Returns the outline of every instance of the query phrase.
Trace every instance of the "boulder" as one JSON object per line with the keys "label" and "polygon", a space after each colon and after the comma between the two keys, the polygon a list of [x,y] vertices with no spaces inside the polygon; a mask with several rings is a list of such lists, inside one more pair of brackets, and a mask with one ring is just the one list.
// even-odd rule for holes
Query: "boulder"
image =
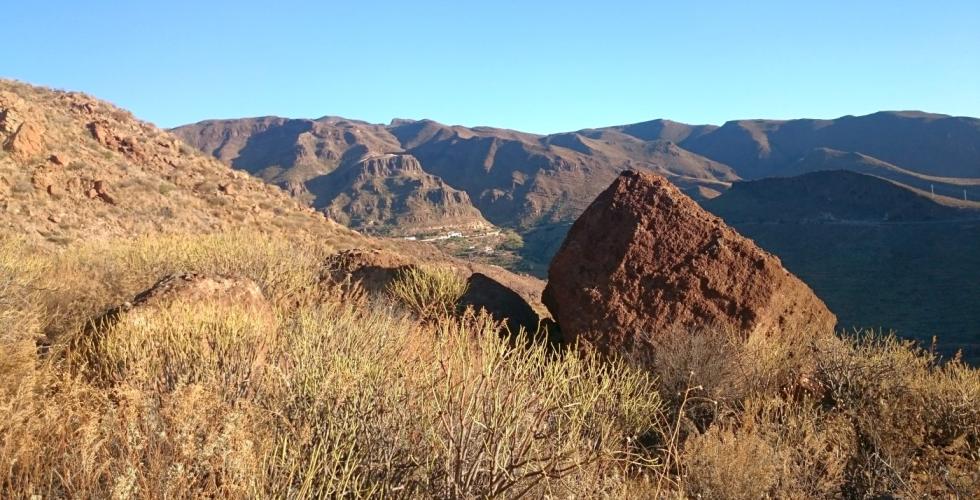
{"label": "boulder", "polygon": [[549,268],[549,280],[542,299],[558,322],[563,340],[599,350],[643,359],[652,354],[658,336],[707,328],[723,328],[742,337],[791,335],[801,340],[832,334],[837,319],[809,287],[786,270],[776,257],[766,252],[710,214],[663,177],[626,170],[585,211],[574,224]]}
{"label": "boulder", "polygon": [[44,130],[42,126],[34,122],[25,122],[10,137],[7,141],[5,148],[12,153],[26,159],[34,157],[43,153],[45,149],[44,134]]}
{"label": "boulder", "polygon": [[537,331],[541,319],[537,313],[525,299],[515,291],[496,280],[480,272],[474,272],[467,280],[467,290],[460,301],[463,306],[470,306],[477,310],[482,309],[498,320],[502,320],[511,333],[516,334],[522,329],[527,332],[532,333]]}
{"label": "boulder", "polygon": [[94,321],[95,326],[101,328],[115,323],[125,316],[135,321],[145,314],[166,309],[177,303],[200,305],[204,304],[248,310],[258,317],[272,318],[274,314],[271,307],[258,285],[253,281],[243,278],[193,273],[179,273],[165,276],[148,289],[138,294],[131,300],[111,309],[102,316]]}
{"label": "boulder", "polygon": [[495,320],[504,322],[512,333],[516,333],[522,328],[531,333],[536,332],[543,317],[538,310],[544,308],[528,297],[539,296],[541,288],[534,285],[540,281],[511,274],[499,268],[481,267],[468,263],[451,260],[430,259],[418,256],[409,256],[385,250],[373,250],[356,249],[338,252],[327,259],[323,280],[328,283],[347,285],[357,284],[370,293],[383,293],[401,271],[420,265],[448,266],[454,269],[467,280],[468,289],[460,301],[461,305],[486,310]]}
{"label": "boulder", "polygon": [[45,150],[44,129],[41,117],[32,111],[24,99],[10,92],[0,92],[0,144],[5,150],[22,159],[29,159],[40,154]]}

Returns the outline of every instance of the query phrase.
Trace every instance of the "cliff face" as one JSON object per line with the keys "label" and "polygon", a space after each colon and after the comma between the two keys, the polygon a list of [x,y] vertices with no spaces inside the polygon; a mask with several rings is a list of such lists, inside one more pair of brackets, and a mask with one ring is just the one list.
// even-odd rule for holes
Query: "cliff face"
{"label": "cliff face", "polygon": [[425,172],[416,158],[406,154],[386,154],[343,165],[327,175],[319,177],[307,184],[313,198],[313,205],[341,223],[360,230],[375,231],[393,235],[409,235],[451,229],[482,230],[492,227],[472,204],[466,193],[452,188],[438,177]]}

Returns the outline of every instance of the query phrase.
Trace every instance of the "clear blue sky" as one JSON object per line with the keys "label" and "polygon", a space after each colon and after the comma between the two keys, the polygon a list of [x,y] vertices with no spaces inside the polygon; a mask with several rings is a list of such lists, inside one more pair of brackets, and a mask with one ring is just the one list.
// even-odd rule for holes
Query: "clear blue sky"
{"label": "clear blue sky", "polygon": [[265,115],[316,117],[331,114],[385,123],[393,117],[430,118],[453,124],[499,126],[535,132],[551,132],[634,122],[661,117],[692,123],[717,123],[740,118],[832,117],[891,109],[916,109],[958,115],[980,116],[980,1],[817,1],[805,3],[792,1],[561,1],[304,1],[29,1],[5,2],[1,10],[4,46],[0,60],[0,75],[55,87],[85,91],[129,109],[141,117],[166,127],[205,119]]}

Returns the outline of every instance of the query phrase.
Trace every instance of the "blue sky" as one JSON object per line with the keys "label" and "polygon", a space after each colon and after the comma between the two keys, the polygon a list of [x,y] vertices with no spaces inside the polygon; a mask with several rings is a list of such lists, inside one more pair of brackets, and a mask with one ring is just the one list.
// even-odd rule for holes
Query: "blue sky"
{"label": "blue sky", "polygon": [[91,2],[34,0],[8,3],[2,7],[5,47],[0,58],[0,75],[54,87],[85,91],[131,110],[138,116],[166,127],[205,119],[266,115],[305,117],[335,115],[387,123],[392,117],[429,118],[452,124],[497,126],[544,133],[665,118],[692,123],[716,123],[743,118],[833,117],[889,109],[916,109],[957,115],[980,116],[980,1],[820,1],[804,6],[788,1],[603,1],[526,2],[411,1],[183,1],[149,2],[104,0]]}

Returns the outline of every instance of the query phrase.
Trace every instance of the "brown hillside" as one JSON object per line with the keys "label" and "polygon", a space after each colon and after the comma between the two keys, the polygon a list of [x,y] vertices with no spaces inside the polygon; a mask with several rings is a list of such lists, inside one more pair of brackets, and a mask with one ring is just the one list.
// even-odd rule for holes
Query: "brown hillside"
{"label": "brown hillside", "polygon": [[681,145],[686,149],[731,166],[744,178],[753,179],[780,174],[786,166],[802,157],[811,149],[822,147],[841,151],[862,153],[915,172],[932,176],[980,178],[980,119],[907,111],[903,112],[881,112],[863,116],[847,116],[831,120],[748,120],[732,121],[707,134],[685,140]]}
{"label": "brown hillside", "polygon": [[356,234],[327,221],[277,188],[236,171],[182,143],[177,137],[139,120],[124,110],[77,92],[54,91],[7,80],[0,80],[0,206],[0,224],[5,230],[32,240],[61,244],[80,239],[174,232],[208,233],[231,229],[252,228],[260,230],[298,230],[356,238]]}
{"label": "brown hillside", "polygon": [[[827,148],[817,148],[810,151],[804,156],[781,171],[781,175],[791,176],[810,172],[832,170],[846,170],[883,178],[921,192],[929,194],[935,201],[942,204],[967,208],[980,208],[980,177],[967,178],[963,177],[946,177],[932,176],[906,169],[861,153],[840,151]],[[963,199],[965,193],[967,200]]]}
{"label": "brown hillside", "polygon": [[339,222],[359,230],[379,231],[390,235],[412,235],[452,229],[485,230],[492,227],[472,204],[466,193],[452,188],[439,178],[424,171],[416,158],[406,154],[388,154],[370,157],[359,162],[343,165],[326,176],[317,177],[307,184],[314,198],[313,205]]}
{"label": "brown hillside", "polygon": [[315,120],[262,117],[249,119],[206,121],[173,129],[174,133],[190,144],[234,167],[246,171],[287,189],[294,194],[303,195],[307,181],[328,173],[345,163],[355,163],[371,155],[400,151],[400,145],[383,127],[354,120],[332,117],[326,117]]}
{"label": "brown hillside", "polygon": [[[405,151],[418,158],[424,171],[439,177],[454,189],[465,191],[484,217],[497,224],[523,229],[545,223],[572,220],[622,169],[633,168],[662,174],[693,194],[704,192],[710,195],[725,189],[728,182],[739,178],[729,167],[691,153],[661,139],[677,139],[703,132],[701,128],[686,129],[682,124],[667,123],[655,140],[646,140],[641,132],[652,125],[625,130],[606,129],[542,136],[497,128],[449,126],[430,121],[395,120],[387,127],[340,119],[292,120],[263,118],[204,122],[175,129],[178,134],[202,150],[234,166],[252,172],[302,195],[315,186],[322,187],[326,180],[316,178],[343,165],[352,165],[372,155]],[[329,136],[346,137],[348,142],[325,142],[319,138]],[[332,202],[319,196],[317,205],[328,206]],[[338,205],[349,206],[344,199]],[[360,214],[349,212],[356,219]]]}

